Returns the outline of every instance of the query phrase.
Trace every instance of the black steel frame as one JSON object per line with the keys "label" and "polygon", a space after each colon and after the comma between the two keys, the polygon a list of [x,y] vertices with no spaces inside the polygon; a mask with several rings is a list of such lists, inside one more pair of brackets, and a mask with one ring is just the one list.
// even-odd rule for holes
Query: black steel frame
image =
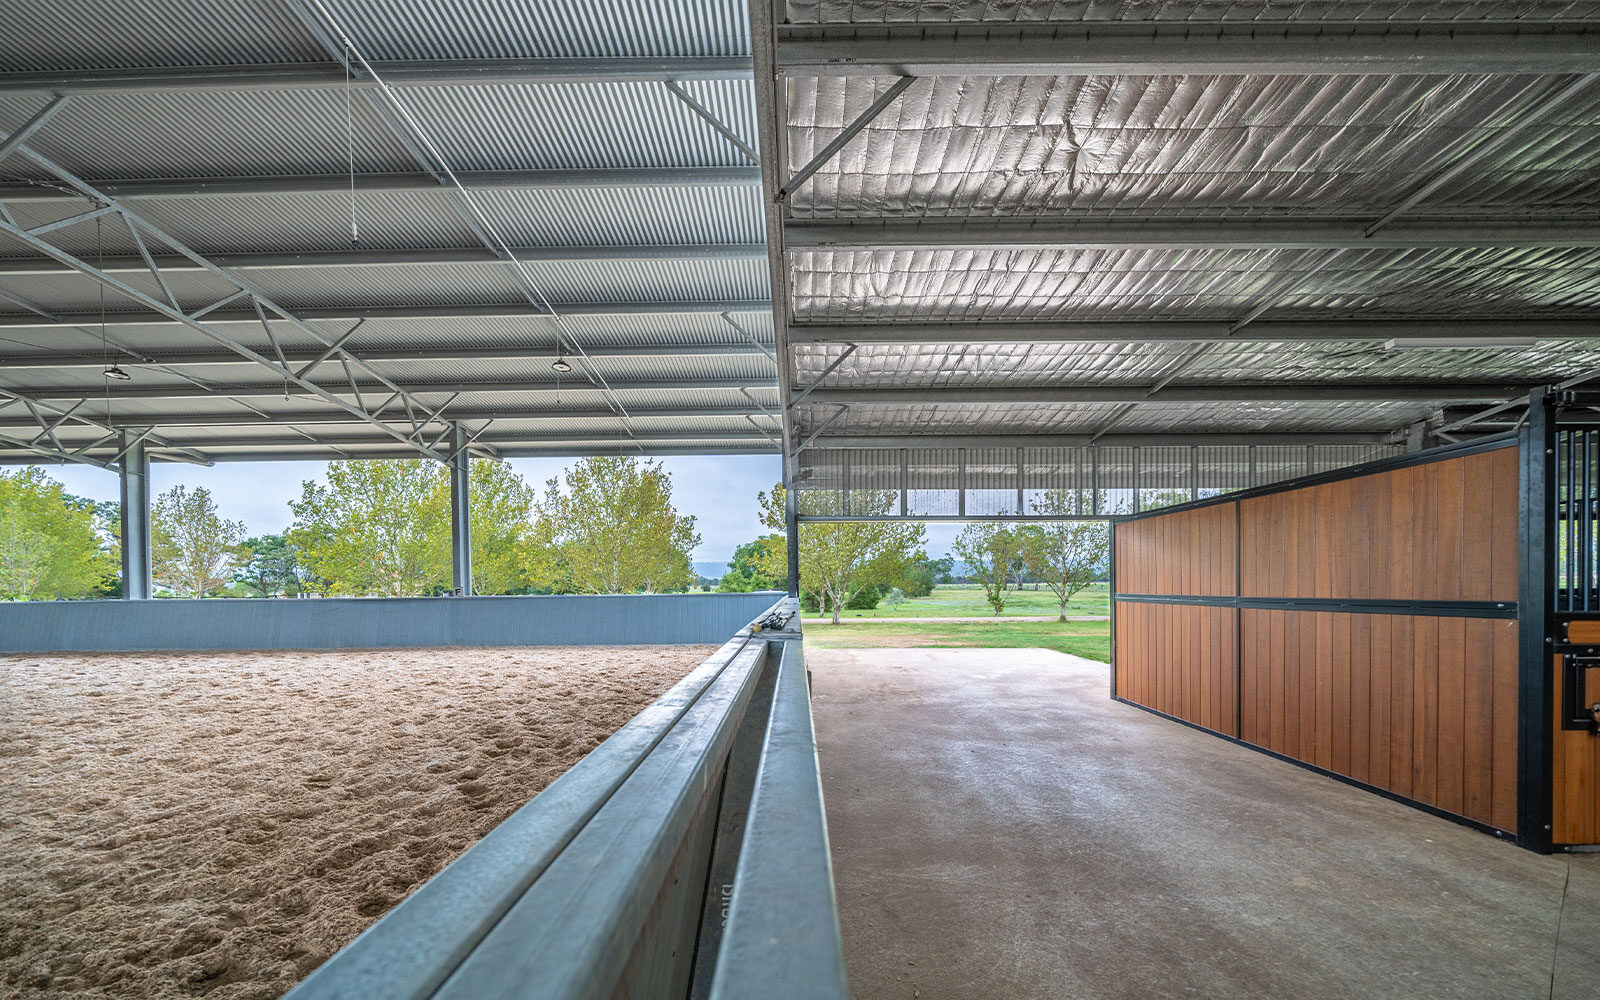
{"label": "black steel frame", "polygon": [[1543,390],[1535,390],[1530,396],[1527,420],[1520,433],[1519,504],[1519,606],[1528,610],[1519,621],[1518,746],[1518,844],[1543,854],[1552,852],[1553,796],[1553,691],[1551,663],[1553,639],[1550,590],[1555,574],[1554,530],[1555,526],[1555,427],[1549,399]]}
{"label": "black steel frame", "polygon": [[1413,616],[1514,619],[1518,617],[1518,602],[1462,601],[1415,601],[1376,599],[1332,599],[1129,594],[1116,593],[1113,600],[1140,603],[1155,603],[1231,607],[1244,609],[1366,614],[1389,614]]}

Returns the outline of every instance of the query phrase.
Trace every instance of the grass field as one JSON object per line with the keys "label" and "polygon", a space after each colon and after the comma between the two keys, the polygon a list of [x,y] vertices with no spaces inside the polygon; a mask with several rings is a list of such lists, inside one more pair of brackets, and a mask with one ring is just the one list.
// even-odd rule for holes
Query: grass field
{"label": "grass field", "polygon": [[804,627],[806,645],[818,648],[854,649],[862,648],[934,647],[1045,648],[1104,662],[1109,662],[1109,631],[1107,622],[1007,622],[1002,619],[992,623],[930,623],[882,621],[869,623],[832,625],[807,622]]}
{"label": "grass field", "polygon": [[[1057,614],[1059,608],[1054,595],[1048,589],[1013,591],[1002,616],[995,618],[980,587],[941,585],[928,597],[908,600],[892,610],[882,605],[870,611],[846,611],[842,617],[850,620],[837,626],[808,617],[804,627],[806,644],[818,648],[963,647],[1012,648],[1045,648],[1104,662],[1109,662],[1109,623],[1105,621],[1077,622],[1031,622],[1006,619]],[[1108,587],[1099,583],[1074,596],[1067,609],[1068,616],[1104,616],[1109,614]],[[914,622],[895,619],[991,617],[986,622]]]}
{"label": "grass field", "polygon": [[[845,611],[841,617],[860,618],[974,617],[993,615],[993,610],[985,600],[983,590],[976,586],[940,585],[927,597],[907,600],[893,610],[880,603],[878,608],[865,611]],[[1029,589],[1009,592],[1009,599],[1002,617],[1017,617],[1054,615],[1059,611],[1055,595],[1046,588]],[[1108,587],[1104,584],[1096,584],[1075,595],[1069,603],[1067,611],[1068,616],[1109,615]]]}

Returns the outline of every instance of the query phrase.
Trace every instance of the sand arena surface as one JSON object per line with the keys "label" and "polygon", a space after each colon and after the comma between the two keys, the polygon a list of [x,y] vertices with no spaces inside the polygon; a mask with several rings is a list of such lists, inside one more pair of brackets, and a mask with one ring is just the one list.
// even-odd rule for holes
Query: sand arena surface
{"label": "sand arena surface", "polygon": [[269,998],[281,994],[586,754],[716,649],[681,647],[452,648],[315,652],[0,655],[0,996]]}

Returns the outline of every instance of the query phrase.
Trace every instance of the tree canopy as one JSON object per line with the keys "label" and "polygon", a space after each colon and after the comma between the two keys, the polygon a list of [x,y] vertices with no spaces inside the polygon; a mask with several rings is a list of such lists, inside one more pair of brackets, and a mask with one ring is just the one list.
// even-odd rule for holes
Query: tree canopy
{"label": "tree canopy", "polygon": [[107,552],[97,531],[95,504],[65,493],[61,485],[34,466],[12,472],[0,471],[0,600],[27,600],[88,597],[102,587],[108,570],[114,578],[116,572],[115,556]]}
{"label": "tree canopy", "polygon": [[679,514],[673,504],[671,477],[657,462],[626,457],[599,457],[582,459],[566,470],[563,477],[548,479],[543,499],[538,503],[535,538],[542,555],[535,567],[536,583],[558,592],[598,593],[664,592],[686,590],[695,580],[689,553],[701,542],[694,529],[695,517]]}
{"label": "tree canopy", "polygon": [[200,598],[216,592],[230,582],[237,567],[250,557],[242,546],[245,530],[244,523],[223,519],[209,491],[204,488],[189,489],[181,484],[160,495],[151,508],[152,559],[154,575],[178,596]]}
{"label": "tree canopy", "polygon": [[785,590],[785,582],[781,577],[769,576],[765,568],[773,562],[769,555],[774,550],[782,552],[785,543],[781,534],[769,534],[738,546],[728,565],[728,569],[718,582],[718,591],[743,593],[766,590]]}
{"label": "tree canopy", "polygon": [[283,535],[267,534],[246,539],[242,545],[248,555],[234,577],[252,592],[261,597],[296,596],[303,590],[297,550],[289,544]]}
{"label": "tree canopy", "polygon": [[300,499],[289,503],[295,519],[285,538],[300,551],[300,562],[314,575],[327,581],[327,592],[341,596],[418,596],[432,594],[449,576],[449,535],[448,510],[437,503],[437,483],[444,469],[423,459],[332,462],[328,465],[324,482],[304,481]]}
{"label": "tree canopy", "polygon": [[[475,459],[470,463],[469,516],[471,536],[473,591],[478,594],[504,594],[525,592],[530,583],[537,558],[532,517],[537,498],[534,488],[506,464],[489,459]],[[442,468],[436,501],[444,514],[444,549],[448,554],[449,544],[448,527],[449,493],[448,472]]]}
{"label": "tree canopy", "polygon": [[[841,611],[864,588],[893,583],[902,577],[925,541],[925,527],[919,523],[896,521],[865,521],[857,522],[801,523],[799,535],[800,587],[822,597],[821,603],[832,610],[832,622],[838,623]],[[863,515],[892,514],[898,507],[898,491],[851,491],[850,512]],[[760,496],[763,524],[778,531],[784,530],[786,494],[781,483]],[[807,500],[807,509],[816,514],[842,513],[843,495],[833,491],[819,491]],[[786,576],[787,546],[774,546],[764,557],[762,565],[768,576]]]}
{"label": "tree canopy", "polygon": [[[1047,584],[1059,601],[1059,621],[1066,621],[1066,610],[1071,597],[1094,582],[1104,567],[1110,544],[1110,526],[1104,521],[1060,520],[1031,525],[1022,538],[1022,556],[1032,577]],[[1072,498],[1063,491],[1049,491],[1032,502],[1035,513],[1045,516],[1070,516],[1075,508]]]}
{"label": "tree canopy", "polygon": [[986,599],[998,617],[1008,601],[1007,584],[1011,577],[1013,564],[1020,558],[1020,540],[1017,532],[1008,526],[991,522],[969,524],[953,543],[952,550],[969,566],[969,575],[984,588]]}

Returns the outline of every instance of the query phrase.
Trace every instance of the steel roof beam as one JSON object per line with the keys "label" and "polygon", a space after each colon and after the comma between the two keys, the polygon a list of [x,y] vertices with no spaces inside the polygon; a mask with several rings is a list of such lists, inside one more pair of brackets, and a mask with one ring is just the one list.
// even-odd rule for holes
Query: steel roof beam
{"label": "steel roof beam", "polygon": [[[361,424],[341,410],[296,409],[287,411],[254,411],[196,413],[189,411],[127,414],[102,422],[114,428],[153,427],[177,428],[188,427],[255,427],[263,425],[282,425],[299,427],[355,425]],[[620,419],[610,407],[539,408],[513,407],[474,408],[467,405],[448,410],[454,420],[470,423],[484,420],[541,422],[585,419],[602,420]],[[746,402],[731,406],[630,407],[630,415],[636,418],[740,418],[764,415],[760,407]],[[24,416],[0,412],[0,429],[37,429],[37,422]],[[74,429],[69,424],[63,431]],[[0,389],[0,397],[7,391]]]}
{"label": "steel roof beam", "polygon": [[1554,341],[1600,338],[1599,316],[1589,319],[1559,320],[1528,320],[1509,317],[1498,320],[1396,320],[1256,321],[1233,333],[1231,321],[1020,321],[865,323],[802,323],[789,326],[790,344],[905,344],[1234,342],[1238,343],[1450,339],[1469,345],[1473,341],[1497,342],[1515,338]]}
{"label": "steel roof beam", "polygon": [[[464,347],[449,343],[390,348],[359,348],[360,356],[366,362],[415,362],[476,360],[493,361],[529,361],[554,352],[555,344],[487,347]],[[752,344],[704,344],[664,342],[649,345],[590,347],[586,352],[593,358],[721,357],[768,356],[759,346]],[[162,352],[131,355],[118,351],[113,355],[119,362],[176,367],[229,365],[253,366],[257,363],[234,354],[211,352]],[[107,362],[103,353],[93,351],[84,353],[17,355],[0,355],[0,370],[83,368],[103,368]],[[326,357],[326,351],[284,349],[283,358],[292,366],[310,363]],[[267,345],[252,345],[252,349],[264,353],[272,349]]]}
{"label": "steel roof beam", "polygon": [[[683,56],[558,59],[425,60],[376,61],[371,65],[390,86],[436,88],[511,85],[542,85],[751,79],[753,66],[749,57]],[[361,91],[377,86],[370,79],[347,79],[344,65],[337,62],[295,62],[251,65],[97,69],[0,74],[0,95],[45,93],[75,95],[200,91],[341,90],[348,86]]]}
{"label": "steel roof beam", "polygon": [[1090,434],[1072,435],[1019,432],[1005,435],[900,434],[871,436],[851,435],[822,436],[812,445],[813,450],[827,449],[1018,448],[1086,447],[1092,444],[1103,447],[1156,446],[1288,446],[1356,444],[1377,445],[1398,443],[1393,432],[1198,432],[1106,434],[1096,438]]}
{"label": "steel roof beam", "polygon": [[1037,24],[780,26],[777,71],[792,77],[880,76],[1151,75],[1574,74],[1594,71],[1600,23],[1583,21],[1374,21],[1212,23],[1147,21]]}
{"label": "steel roof beam", "polygon": [[[466,172],[456,175],[468,189],[495,190],[562,190],[669,187],[746,187],[760,184],[758,167],[695,167],[679,167],[577,170],[501,171]],[[351,179],[349,173],[334,175],[278,175],[247,177],[112,179],[90,181],[96,188],[120,199],[172,199],[283,196],[293,197],[326,194],[349,196]],[[442,190],[439,182],[426,173],[357,174],[357,189],[359,194]],[[12,181],[0,185],[0,200],[18,203],[81,202],[81,195],[40,183]]]}
{"label": "steel roof beam", "polygon": [[[620,438],[618,443],[568,444],[531,443],[523,446],[495,446],[495,453],[500,459],[545,457],[550,458],[580,458],[617,455],[638,457],[642,456],[777,455],[777,449],[768,441],[752,436],[746,445],[717,444],[692,445],[674,444],[651,445],[647,438],[637,442]],[[227,462],[263,461],[329,461],[344,460],[350,457],[328,450],[318,451],[303,448],[290,452],[264,451],[216,452],[216,460]],[[398,459],[412,457],[401,451],[389,448],[385,449],[362,450],[352,454],[356,459]]]}
{"label": "steel roof beam", "polygon": [[[550,319],[550,314],[524,302],[505,304],[483,304],[375,306],[287,307],[301,321],[346,321],[386,319],[467,320],[491,318]],[[647,316],[771,312],[772,302],[761,300],[699,301],[617,304],[589,304],[557,305],[563,316]],[[48,328],[86,325],[98,328],[102,319],[98,312],[56,314],[59,322],[44,321],[34,314],[10,313],[0,315],[0,328]],[[104,321],[112,326],[159,325],[182,325],[178,320],[152,312],[108,314]],[[260,325],[255,311],[232,308],[213,311],[204,316],[207,325],[245,324]]]}
{"label": "steel roof beam", "polygon": [[[118,399],[260,398],[285,396],[285,384],[281,381],[241,385],[179,383],[168,385],[125,384],[109,390],[105,385],[37,388],[3,387],[3,391],[24,399],[40,400],[87,399],[109,399],[113,405]],[[493,382],[393,380],[389,382],[364,381],[348,382],[330,381],[321,388],[332,395],[354,397],[357,393],[382,398],[397,389],[410,395],[429,394],[484,393],[551,394],[605,391],[584,381],[497,381]],[[776,378],[769,380],[740,378],[611,380],[611,387],[618,391],[693,391],[776,387]],[[452,406],[451,420],[461,420]]]}
{"label": "steel roof beam", "polygon": [[805,405],[883,406],[1093,403],[1187,403],[1254,402],[1293,403],[1316,401],[1409,401],[1504,400],[1526,395],[1538,383],[1432,382],[1350,382],[1292,382],[1242,385],[1213,382],[1198,384],[1173,384],[1154,390],[1149,386],[1053,385],[1018,387],[1010,384],[984,388],[824,388],[814,391]]}
{"label": "steel roof beam", "polygon": [[1182,250],[1237,249],[1412,249],[1499,247],[1551,248],[1600,246],[1600,219],[1567,218],[1528,222],[1521,218],[1489,218],[1394,221],[1368,236],[1369,223],[1316,219],[1259,221],[1251,220],[1079,221],[1056,219],[989,219],[919,222],[886,219],[785,221],[784,238],[786,251],[827,250],[858,251],[887,250],[1105,250],[1138,249]]}
{"label": "steel roof beam", "polygon": [[[207,258],[221,267],[251,270],[473,265],[504,265],[504,261],[485,248],[428,248],[397,250],[326,250],[254,253],[212,254]],[[766,244],[710,244],[649,247],[553,247],[519,248],[514,250],[522,260],[533,263],[580,263],[611,262],[639,263],[685,260],[730,260],[767,261]],[[41,276],[68,273],[70,269],[52,260],[36,258],[0,258],[0,276]],[[146,272],[149,267],[141,256],[108,256],[96,264],[107,273]],[[156,265],[164,271],[196,271],[204,269],[184,257],[153,256]]]}
{"label": "steel roof beam", "polygon": [[[197,442],[196,447],[211,447],[219,445],[229,451],[262,448],[291,448],[303,451],[309,443],[330,447],[393,447],[394,440],[368,434],[321,434],[313,442],[286,436],[231,436],[224,441]],[[486,432],[473,437],[474,444],[494,446],[497,452],[502,445],[537,445],[542,440],[581,444],[622,444],[630,439],[619,430],[616,434],[543,432],[536,436],[526,432]],[[768,442],[768,438],[751,430],[737,431],[639,431],[638,440],[678,444],[689,443],[745,443]]]}

